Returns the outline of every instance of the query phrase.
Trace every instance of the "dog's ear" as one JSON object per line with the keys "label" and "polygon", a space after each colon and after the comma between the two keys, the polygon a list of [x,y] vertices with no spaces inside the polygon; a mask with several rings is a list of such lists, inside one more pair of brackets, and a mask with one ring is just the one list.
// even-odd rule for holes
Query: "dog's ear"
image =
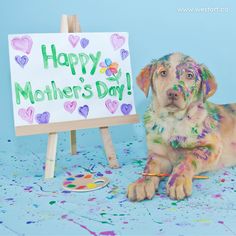
{"label": "dog's ear", "polygon": [[217,84],[214,76],[207,67],[203,64],[200,65],[201,71],[201,84],[203,96],[203,100],[204,102],[215,93],[217,88]]}
{"label": "dog's ear", "polygon": [[151,82],[154,72],[155,71],[157,67],[156,64],[150,64],[145,67],[144,67],[136,78],[137,85],[139,86],[139,87],[144,93],[147,98],[148,95],[150,86],[152,82]]}

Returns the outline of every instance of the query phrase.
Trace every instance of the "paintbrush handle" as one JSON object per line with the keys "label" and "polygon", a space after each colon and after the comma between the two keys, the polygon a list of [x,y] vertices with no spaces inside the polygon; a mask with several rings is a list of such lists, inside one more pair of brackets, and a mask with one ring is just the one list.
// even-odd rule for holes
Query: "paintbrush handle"
{"label": "paintbrush handle", "polygon": [[[153,176],[162,177],[166,177],[170,176],[170,174],[164,173],[157,174],[153,173],[142,173],[143,176]],[[195,176],[192,178],[197,179],[207,179],[210,177],[206,176]]]}

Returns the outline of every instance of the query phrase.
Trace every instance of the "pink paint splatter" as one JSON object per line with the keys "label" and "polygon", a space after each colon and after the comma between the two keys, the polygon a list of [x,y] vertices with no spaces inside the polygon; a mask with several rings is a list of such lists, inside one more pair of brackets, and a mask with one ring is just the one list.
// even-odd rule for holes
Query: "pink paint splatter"
{"label": "pink paint splatter", "polygon": [[215,194],[211,196],[214,198],[222,198],[221,194]]}
{"label": "pink paint splatter", "polygon": [[94,232],[88,229],[86,226],[79,224],[80,226],[86,230],[92,235],[96,236],[98,235]]}
{"label": "pink paint splatter", "polygon": [[[66,218],[69,216],[67,215],[62,215],[61,218],[64,219],[69,220],[67,221],[73,222],[73,223],[78,225],[82,228],[88,231],[91,235],[96,236],[98,235],[94,232],[90,230],[85,226],[81,224],[78,223],[71,218]],[[108,233],[107,235],[109,235]]]}
{"label": "pink paint splatter", "polygon": [[100,232],[99,235],[113,236],[117,236],[116,235],[114,231],[102,231],[104,232]]}

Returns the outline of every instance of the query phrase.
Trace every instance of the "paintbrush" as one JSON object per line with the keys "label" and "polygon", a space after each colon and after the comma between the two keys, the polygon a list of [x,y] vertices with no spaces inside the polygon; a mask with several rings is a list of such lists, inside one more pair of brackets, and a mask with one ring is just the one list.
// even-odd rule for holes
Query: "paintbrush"
{"label": "paintbrush", "polygon": [[[166,177],[170,176],[170,174],[164,173],[157,174],[155,173],[140,173],[144,176],[153,176],[162,177]],[[206,176],[195,176],[192,178],[197,179],[207,179],[210,177]]]}

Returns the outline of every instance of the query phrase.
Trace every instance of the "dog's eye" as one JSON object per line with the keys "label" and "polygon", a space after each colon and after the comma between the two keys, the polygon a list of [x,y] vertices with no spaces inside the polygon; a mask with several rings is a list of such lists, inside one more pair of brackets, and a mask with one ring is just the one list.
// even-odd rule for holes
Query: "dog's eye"
{"label": "dog's eye", "polygon": [[167,71],[166,70],[162,70],[160,73],[160,74],[162,77],[166,77],[167,75]]}
{"label": "dog's eye", "polygon": [[194,78],[194,74],[192,72],[188,72],[187,75],[187,79],[193,79]]}

